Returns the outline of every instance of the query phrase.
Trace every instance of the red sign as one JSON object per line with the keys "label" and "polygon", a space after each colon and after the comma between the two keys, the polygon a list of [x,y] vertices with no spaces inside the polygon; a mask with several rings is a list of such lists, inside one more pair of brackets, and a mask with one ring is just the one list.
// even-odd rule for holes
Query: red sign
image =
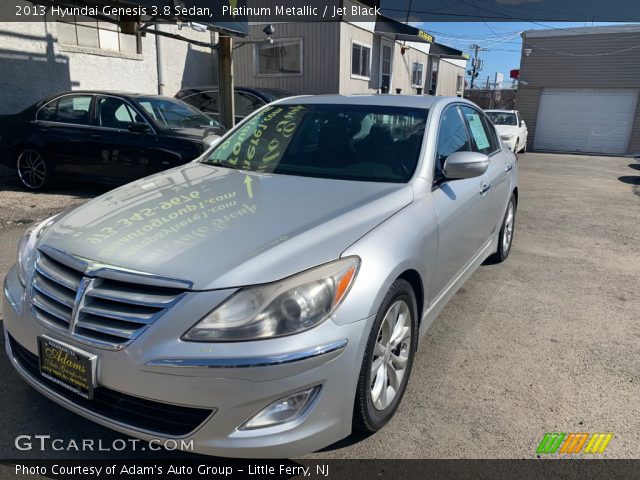
{"label": "red sign", "polygon": [[513,79],[518,79],[519,77],[520,70],[518,69],[512,69],[510,72],[510,78]]}

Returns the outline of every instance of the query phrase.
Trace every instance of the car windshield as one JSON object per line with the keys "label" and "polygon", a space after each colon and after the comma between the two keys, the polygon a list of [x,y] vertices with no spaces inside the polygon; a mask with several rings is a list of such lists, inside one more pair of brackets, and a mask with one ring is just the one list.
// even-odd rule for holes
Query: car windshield
{"label": "car windshield", "polygon": [[486,112],[486,113],[494,125],[501,125],[516,126],[517,122],[515,113],[507,112]]}
{"label": "car windshield", "polygon": [[142,97],[135,100],[138,105],[145,110],[158,125],[173,129],[182,128],[197,128],[208,127],[221,128],[221,124],[216,120],[208,116],[191,106],[181,101],[162,97]]}
{"label": "car windshield", "polygon": [[204,163],[257,172],[349,180],[402,183],[409,181],[417,166],[424,133],[428,110],[400,107],[333,104],[287,104],[270,106],[254,115],[213,149],[208,157],[202,160]]}

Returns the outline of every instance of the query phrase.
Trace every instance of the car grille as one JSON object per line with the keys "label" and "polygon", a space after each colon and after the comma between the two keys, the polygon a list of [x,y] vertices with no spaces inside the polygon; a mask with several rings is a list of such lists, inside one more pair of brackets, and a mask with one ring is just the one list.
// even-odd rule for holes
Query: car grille
{"label": "car grille", "polygon": [[141,334],[183,296],[189,286],[188,282],[123,270],[103,265],[95,265],[44,245],[37,253],[31,296],[32,311],[38,321],[56,330],[71,334],[80,341],[104,348],[117,349],[123,348]]}
{"label": "car grille", "polygon": [[68,401],[91,412],[120,423],[128,427],[168,436],[184,436],[193,431],[205,421],[216,410],[179,406],[148,400],[126,394],[100,386],[94,389],[93,398],[89,400],[74,394],[64,387],[40,375],[38,357],[30,352],[8,335],[10,347],[13,357],[20,366],[35,381],[64,398]]}

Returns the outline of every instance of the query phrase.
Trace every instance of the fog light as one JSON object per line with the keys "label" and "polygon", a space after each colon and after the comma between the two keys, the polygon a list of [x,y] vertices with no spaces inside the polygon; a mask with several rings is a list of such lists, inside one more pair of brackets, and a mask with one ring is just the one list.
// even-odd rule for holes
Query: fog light
{"label": "fog light", "polygon": [[321,387],[319,385],[310,389],[299,392],[280,399],[272,403],[261,411],[240,427],[240,430],[246,430],[262,428],[278,425],[298,419],[308,410],[320,391]]}

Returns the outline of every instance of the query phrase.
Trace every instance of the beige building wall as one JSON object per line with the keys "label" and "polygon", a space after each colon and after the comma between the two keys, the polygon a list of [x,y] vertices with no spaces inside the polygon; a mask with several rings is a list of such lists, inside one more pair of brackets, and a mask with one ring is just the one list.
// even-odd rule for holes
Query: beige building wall
{"label": "beige building wall", "polygon": [[[400,43],[374,34],[370,31],[357,25],[348,23],[340,23],[340,79],[339,94],[368,94],[378,92],[381,84],[380,71],[380,53],[383,42],[389,45],[393,45],[392,64],[392,76],[390,93],[395,93],[397,88],[401,89],[403,94],[413,94],[417,91],[411,84],[411,75],[413,62],[417,61],[423,63],[423,72],[422,87],[426,78],[428,59],[428,54],[411,47],[406,48],[404,55],[402,53],[402,47]],[[371,61],[371,73],[369,79],[359,78],[351,74],[351,67],[352,45],[354,41],[372,47]]]}
{"label": "beige building wall", "polygon": [[[273,39],[302,39],[303,51],[303,74],[262,76],[257,74],[256,46],[253,42],[234,49],[234,72],[236,85],[283,89],[294,94],[372,94],[379,91],[381,84],[381,69],[380,54],[383,42],[393,47],[391,93],[395,93],[399,87],[402,94],[416,94],[416,86],[412,84],[412,69],[414,60],[423,64],[422,88],[425,94],[424,86],[428,72],[428,44],[418,44],[406,42],[404,55],[401,43],[378,34],[374,34],[375,23],[321,22],[299,22],[274,24],[276,32]],[[370,74],[368,78],[359,77],[351,74],[352,46],[355,42],[371,47]],[[444,95],[455,95],[456,83],[455,73],[460,72],[464,75],[464,67],[459,67],[452,61],[443,66],[443,76],[439,83]],[[250,25],[250,35],[237,43],[265,40],[265,35],[262,31],[264,24]]]}
{"label": "beige building wall", "polygon": [[[262,76],[257,74],[256,45],[251,43],[240,46],[234,50],[234,81],[237,86],[244,86],[282,89],[295,94],[319,94],[336,93],[338,89],[338,75],[340,26],[338,22],[299,22],[297,23],[279,23],[274,25],[276,32],[273,38],[278,39],[298,38],[302,39],[303,56],[302,74]],[[250,35],[237,41],[238,45],[245,41],[259,41],[265,39],[265,35],[262,31],[265,25],[250,25]]]}
{"label": "beige building wall", "polygon": [[[438,82],[436,90],[436,95],[441,96],[462,96],[464,92],[464,80],[465,70],[464,66],[457,65],[452,61],[445,59],[441,59],[439,63],[438,76]],[[462,78],[461,83],[462,87],[460,91],[457,91],[458,77]]]}

